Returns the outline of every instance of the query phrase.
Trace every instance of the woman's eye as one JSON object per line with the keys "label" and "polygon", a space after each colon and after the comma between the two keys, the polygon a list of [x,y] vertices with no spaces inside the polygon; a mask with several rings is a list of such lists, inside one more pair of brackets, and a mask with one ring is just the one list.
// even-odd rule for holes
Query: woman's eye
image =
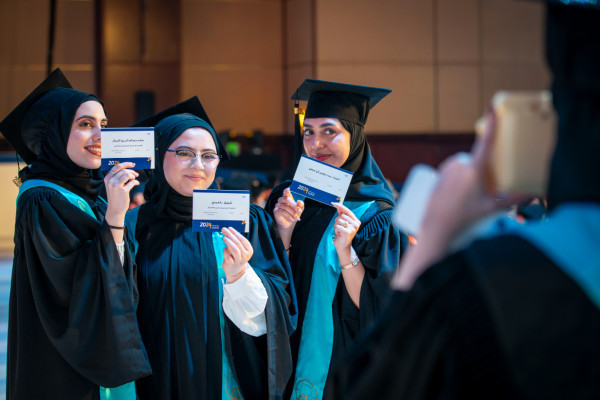
{"label": "woman's eye", "polygon": [[202,158],[208,161],[210,161],[214,160],[218,158],[217,155],[212,153],[207,153],[209,154],[204,154],[203,153]]}
{"label": "woman's eye", "polygon": [[84,128],[90,127],[93,125],[88,121],[82,121],[80,124],[81,127],[86,127]]}
{"label": "woman's eye", "polygon": [[175,153],[179,156],[183,157],[187,157],[191,158],[195,156],[196,155],[192,152],[187,150],[180,150]]}
{"label": "woman's eye", "polygon": [[332,135],[338,132],[334,131],[336,130],[330,129],[326,129],[325,132],[326,135]]}
{"label": "woman's eye", "polygon": [[305,130],[304,129],[303,135],[305,136],[309,136],[313,134],[312,130],[307,130],[309,129]]}

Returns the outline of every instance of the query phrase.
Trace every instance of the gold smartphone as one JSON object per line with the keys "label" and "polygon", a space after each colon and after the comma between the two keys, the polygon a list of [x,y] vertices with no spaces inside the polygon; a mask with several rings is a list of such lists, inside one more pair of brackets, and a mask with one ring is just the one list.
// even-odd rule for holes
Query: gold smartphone
{"label": "gold smartphone", "polygon": [[[552,153],[555,145],[557,117],[552,104],[552,94],[548,91],[527,92],[523,91],[500,91],[493,96],[491,104],[496,116],[496,134],[489,167],[491,175],[491,185],[498,193],[516,194],[528,194],[534,196],[545,196]],[[478,135],[482,135],[485,131],[487,119],[483,118],[477,121],[475,129]]]}

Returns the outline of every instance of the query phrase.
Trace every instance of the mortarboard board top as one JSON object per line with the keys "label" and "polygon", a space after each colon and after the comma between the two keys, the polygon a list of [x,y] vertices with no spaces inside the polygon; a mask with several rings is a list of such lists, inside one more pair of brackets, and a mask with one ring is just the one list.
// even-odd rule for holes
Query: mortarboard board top
{"label": "mortarboard board top", "polygon": [[156,125],[163,119],[173,115],[188,113],[197,116],[210,124],[214,128],[214,127],[197,96],[195,96],[170,107],[134,124],[133,127],[153,127]]}
{"label": "mortarboard board top", "polygon": [[29,164],[35,160],[37,156],[24,140],[21,130],[22,122],[28,110],[34,104],[45,94],[50,91],[57,88],[67,88],[71,90],[72,86],[59,68],[57,68],[20,103],[13,111],[0,122],[0,131],[25,162]]}
{"label": "mortarboard board top", "polygon": [[370,99],[370,108],[373,108],[377,103],[391,92],[391,89],[365,86],[342,83],[307,78],[296,90],[291,100],[295,100],[308,101],[311,95],[316,92],[328,91],[329,92],[342,92],[356,94]]}

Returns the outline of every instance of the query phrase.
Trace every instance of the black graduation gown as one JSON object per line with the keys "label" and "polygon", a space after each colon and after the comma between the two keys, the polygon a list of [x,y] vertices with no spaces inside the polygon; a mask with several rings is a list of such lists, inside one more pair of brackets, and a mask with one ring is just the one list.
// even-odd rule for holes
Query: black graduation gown
{"label": "black graduation gown", "polygon": [[63,195],[52,189],[41,187],[30,189],[23,193],[18,202],[16,216],[15,245],[9,309],[7,391],[7,399],[99,399],[99,386],[115,387],[149,374],[150,370],[138,329],[135,308],[137,297],[133,264],[129,255],[122,267],[109,227],[103,221],[106,205],[99,202],[91,206],[100,222],[74,206]]}
{"label": "black graduation gown", "polygon": [[599,399],[600,392],[600,311],[574,282],[536,247],[520,237],[507,235],[475,243],[467,249],[450,256],[428,270],[418,279],[410,292],[397,292],[373,330],[358,342],[335,373],[335,384],[331,387],[336,399],[562,399]]}
{"label": "black graduation gown", "polygon": [[[164,213],[159,216],[153,215],[151,202],[139,207],[135,231],[128,230],[127,234],[136,238],[129,243],[139,243],[136,259],[139,270],[138,282],[140,293],[138,316],[142,335],[153,371],[153,375],[138,381],[137,386],[139,399],[220,399],[222,388],[222,352],[220,330],[218,273],[211,233],[192,232],[192,222],[176,222]],[[288,279],[291,273],[281,241],[273,242],[273,222],[260,207],[250,206],[250,233],[245,235],[253,246],[254,253],[249,263],[262,281],[268,295],[266,310],[267,334],[257,337],[243,333],[225,316],[225,343],[238,384],[245,399],[279,399],[291,373],[291,357],[288,338],[295,326],[296,308],[295,295]],[[126,224],[131,228],[135,213],[129,212]]]}
{"label": "black graduation gown", "polygon": [[[370,324],[383,307],[390,293],[389,284],[391,274],[398,264],[401,252],[406,246],[406,236],[400,234],[391,223],[393,208],[389,203],[382,201],[375,201],[360,218],[361,226],[353,241],[352,245],[365,268],[365,273],[360,296],[360,310],[356,307],[350,298],[341,275],[339,279],[332,306],[333,317],[334,337],[330,368],[325,388],[329,385],[332,370],[340,357],[362,330]],[[307,199],[305,203],[305,208],[293,231],[289,256],[298,302],[298,326],[291,338],[292,352],[296,366],[302,332],[302,325],[308,300],[316,252],[324,231],[336,214],[335,208]],[[280,197],[289,183],[283,183],[274,189],[270,197],[275,200]],[[290,396],[294,380],[292,376],[286,392]],[[270,202],[271,209],[275,202]]]}

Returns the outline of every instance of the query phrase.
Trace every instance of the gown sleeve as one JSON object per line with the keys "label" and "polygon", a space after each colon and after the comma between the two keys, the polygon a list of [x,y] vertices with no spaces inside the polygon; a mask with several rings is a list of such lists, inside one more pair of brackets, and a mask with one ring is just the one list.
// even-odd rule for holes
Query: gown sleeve
{"label": "gown sleeve", "polygon": [[[255,386],[256,379],[262,379],[254,376],[252,369],[266,371],[266,383],[270,399],[282,399],[284,389],[291,375],[292,369],[292,362],[289,338],[296,326],[297,312],[297,306],[296,297],[292,282],[290,266],[282,244],[272,220],[264,210],[256,206],[251,206],[250,213],[250,232],[247,237],[253,247],[254,253],[249,263],[262,282],[268,297],[265,308],[267,334],[257,338],[250,337],[257,352],[248,350],[249,344],[247,339],[240,341],[232,340],[232,347],[238,380],[242,388]],[[254,354],[263,361],[248,358],[248,354]],[[244,392],[244,398],[253,398],[252,393]],[[255,367],[264,362],[265,368]],[[254,364],[253,368],[247,367]]]}
{"label": "gown sleeve", "polygon": [[15,253],[14,267],[26,269],[26,277],[17,282],[18,290],[24,290],[22,284],[28,278],[35,316],[29,315],[22,318],[37,318],[47,338],[56,350],[78,373],[98,385],[112,388],[150,374],[150,369],[137,324],[135,309],[137,294],[132,258],[127,250],[122,265],[109,226],[73,206],[59,193],[50,189],[29,189],[20,197],[15,242],[21,251]]}
{"label": "gown sleeve", "polygon": [[[360,296],[360,310],[356,310],[347,293],[344,285],[344,294],[341,307],[353,309],[358,315],[358,322],[361,327],[372,321],[383,307],[390,293],[389,286],[391,275],[398,265],[400,257],[407,244],[407,237],[399,232],[391,223],[393,208],[385,203],[376,202],[365,212],[361,218],[362,225],[353,241],[353,247],[365,269],[365,273]],[[351,310],[344,310],[345,315]]]}
{"label": "gown sleeve", "polygon": [[254,336],[260,336],[267,333],[265,313],[265,309],[268,298],[266,291],[262,282],[251,266],[250,266],[236,282],[223,285],[223,311],[232,322],[241,330],[245,333]]}

